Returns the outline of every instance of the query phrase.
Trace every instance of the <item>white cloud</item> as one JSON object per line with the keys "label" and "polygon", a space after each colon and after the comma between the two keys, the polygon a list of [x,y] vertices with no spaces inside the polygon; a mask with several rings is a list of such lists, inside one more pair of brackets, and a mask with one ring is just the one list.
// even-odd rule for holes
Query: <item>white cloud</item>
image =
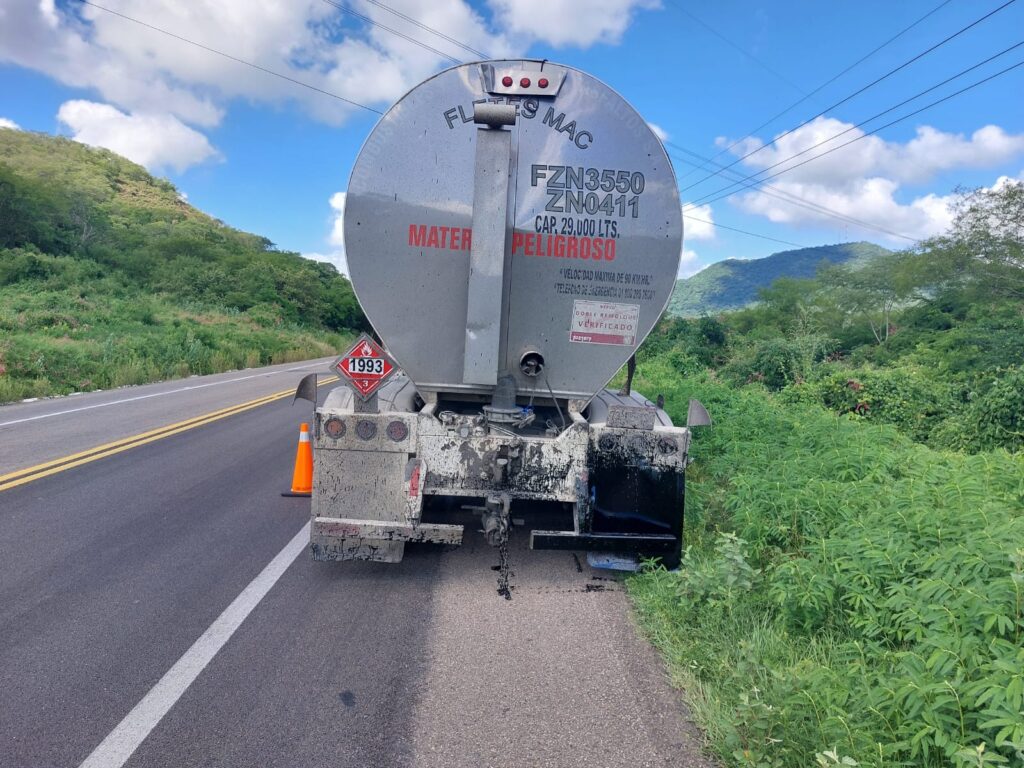
{"label": "white cloud", "polygon": [[[195,51],[190,46],[93,8],[76,4],[57,10],[52,0],[7,0],[0,19],[0,60],[40,71],[69,86],[96,89],[106,100],[131,110],[171,112],[186,121],[204,125],[217,124],[222,113],[206,94],[194,93],[183,83],[182,63],[192,55],[184,50]],[[137,9],[145,16],[166,3],[142,3],[132,0],[118,3],[118,10],[133,15]],[[169,62],[169,43],[175,43],[180,62]],[[154,44],[148,55],[140,56],[136,53],[147,40]],[[200,30],[186,27],[178,31],[191,34]],[[154,18],[153,23],[161,23],[163,19]]]}
{"label": "white cloud", "polygon": [[328,242],[332,245],[340,247],[344,247],[344,214],[346,195],[345,191],[340,191],[333,194],[329,200],[329,204],[332,210],[333,219],[331,232],[328,238]]}
{"label": "white cloud", "polygon": [[3,128],[15,130],[20,130],[20,126],[13,121],[9,119],[0,117],[0,128]]}
{"label": "white cloud", "polygon": [[913,182],[925,181],[936,173],[955,168],[991,168],[1024,153],[1024,134],[1008,134],[1000,126],[988,125],[977,130],[967,139],[961,134],[945,133],[928,126],[919,127],[915,138],[903,146],[886,143],[886,147],[894,154],[890,162],[894,167],[894,175],[902,180]]}
{"label": "white cloud", "polygon": [[347,263],[343,253],[327,253],[311,252],[300,254],[305,258],[315,261],[329,263],[333,264],[340,274],[348,276],[347,267]]}
{"label": "white cloud", "polygon": [[[94,89],[103,100],[129,112],[167,112],[192,125],[211,128],[221,121],[227,101],[240,98],[269,105],[295,101],[316,118],[337,125],[361,109],[304,88],[93,7],[75,3],[55,5],[54,0],[5,0],[0,11],[0,60],[41,71],[72,87]],[[418,46],[378,26],[367,25],[320,0],[290,0],[286,3],[248,0],[111,0],[111,10],[354,101],[377,107],[389,105],[413,85],[452,63],[449,59]],[[499,57],[522,55],[533,41],[564,41],[578,46],[617,38],[627,26],[634,8],[652,7],[655,0],[602,0],[582,14],[578,4],[562,0],[494,0],[488,20],[466,0],[389,0],[388,6],[487,55]],[[476,55],[364,0],[354,0],[349,4],[359,13],[459,59],[474,59]],[[529,5],[543,6],[543,13],[523,12]]]}
{"label": "white cloud", "polygon": [[683,203],[682,208],[684,219],[683,226],[684,240],[711,240],[715,238],[715,232],[713,212],[710,204],[696,206],[689,203]]}
{"label": "white cloud", "polygon": [[988,188],[988,191],[997,192],[1002,190],[1009,185],[1019,184],[1024,183],[1024,170],[1017,177],[1013,177],[1005,175],[998,177],[991,187]]}
{"label": "white cloud", "polygon": [[[742,161],[750,171],[769,169],[767,175],[793,168],[768,182],[776,189],[893,232],[917,239],[942,233],[952,221],[952,195],[942,196],[931,193],[902,203],[898,198],[902,185],[925,183],[939,173],[960,168],[980,169],[1004,163],[1024,153],[1024,134],[1013,135],[994,125],[983,126],[968,137],[925,126],[918,127],[915,137],[906,142],[891,142],[872,135],[804,165],[795,165],[865,134],[850,124],[831,118],[819,118]],[[730,200],[747,212],[764,216],[774,222],[789,224],[836,224],[836,219],[827,213],[799,207],[758,191],[745,192],[738,189]],[[732,149],[739,157],[763,145],[759,140],[749,139]],[[872,233],[895,242],[905,242],[902,238]],[[849,224],[849,229],[857,229],[857,224]]]}
{"label": "white cloud", "polygon": [[647,122],[648,126],[660,141],[664,142],[669,139],[669,134],[660,126],[652,122]]}
{"label": "white cloud", "polygon": [[[109,0],[111,10],[153,26],[149,28],[91,5],[43,0],[2,0],[0,7],[0,65],[10,63],[45,73],[63,84],[96,92],[98,99],[132,116],[160,116],[203,129],[218,126],[230,101],[237,99],[272,105],[295,103],[316,119],[336,126],[363,109],[257,70],[157,31],[163,30],[346,99],[376,108],[386,107],[422,80],[453,62],[377,26],[366,24],[320,0],[189,0]],[[618,41],[637,9],[656,7],[659,0],[596,0],[584,9],[569,0],[492,0],[480,11],[467,0],[389,0],[387,6],[492,57],[520,57],[534,41],[577,46]],[[346,7],[460,60],[478,56],[366,0],[350,0]],[[126,135],[118,136],[119,147],[130,144]]]}
{"label": "white cloud", "polygon": [[677,278],[682,279],[690,277],[700,271],[704,267],[699,264],[699,256],[695,251],[684,248],[681,254],[681,258]]}
{"label": "white cloud", "polygon": [[[56,7],[52,0],[6,0],[0,12],[0,62],[10,62],[43,72],[70,86],[93,89],[105,100],[128,112],[168,112],[191,124],[210,128],[222,120],[225,102],[237,98],[272,104],[295,101],[318,119],[336,125],[360,109],[90,6],[73,3]],[[290,0],[286,3],[248,0],[110,0],[114,11],[356,102],[380,106],[390,104],[414,84],[451,62],[383,29],[365,24],[319,0]],[[482,18],[464,0],[440,0],[427,4],[411,0],[389,0],[388,5],[480,50],[500,56],[521,52],[527,41],[510,42],[505,35],[490,31]],[[458,58],[473,58],[469,53],[376,6],[356,0],[356,11]]]}
{"label": "white cloud", "polygon": [[[946,230],[952,221],[951,205],[954,195],[940,196],[930,193],[904,204],[895,199],[900,185],[896,181],[880,177],[854,179],[834,184],[813,184],[779,180],[772,183],[775,190],[791,194],[808,201],[891,232],[914,238],[930,237]],[[859,231],[897,243],[908,243],[902,238],[859,226],[855,223],[845,223],[825,212],[790,204],[783,199],[758,192],[748,192],[733,198],[743,211],[764,216],[775,223],[797,225],[808,224],[846,227],[846,231]]]}
{"label": "white cloud", "polygon": [[[924,183],[941,172],[956,168],[987,168],[1006,162],[1024,153],[1024,134],[1011,135],[996,125],[987,125],[977,130],[968,138],[961,134],[943,132],[929,126],[918,127],[914,138],[905,143],[885,141],[876,135],[863,137],[865,132],[848,123],[832,118],[820,117],[780,139],[743,161],[745,165],[759,170],[774,165],[769,174],[792,168],[785,177],[804,182],[819,182],[879,175],[905,183]],[[750,139],[732,150],[742,156],[763,145],[759,140]],[[798,168],[794,166],[834,148],[838,149]],[[854,139],[856,143],[837,148]]]}
{"label": "white cloud", "polygon": [[348,276],[348,268],[344,245],[344,234],[343,221],[346,192],[340,191],[333,194],[328,200],[331,211],[331,229],[327,239],[328,244],[334,247],[330,253],[312,253],[302,254],[307,258],[334,264],[340,273]]}
{"label": "white cloud", "polygon": [[90,145],[104,147],[124,156],[150,169],[173,168],[179,172],[218,155],[205,136],[190,128],[172,115],[164,114],[127,114],[110,105],[81,100],[74,100],[62,103],[57,115],[58,120],[70,129],[75,140]]}
{"label": "white cloud", "polygon": [[631,22],[634,11],[660,7],[658,0],[591,0],[585,4],[575,0],[487,0],[498,20],[513,33],[519,34],[557,46],[570,45],[584,47],[597,43],[617,43]]}

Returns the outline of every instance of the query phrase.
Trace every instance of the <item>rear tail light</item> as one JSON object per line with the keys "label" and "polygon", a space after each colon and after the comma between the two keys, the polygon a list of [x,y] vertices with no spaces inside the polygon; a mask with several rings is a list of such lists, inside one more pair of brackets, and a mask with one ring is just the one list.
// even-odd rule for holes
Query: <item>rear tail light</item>
{"label": "rear tail light", "polygon": [[330,416],[324,423],[324,432],[330,437],[334,439],[338,439],[344,436],[346,431],[346,425],[341,419],[335,416]]}
{"label": "rear tail light", "polygon": [[409,434],[409,428],[403,421],[396,420],[389,423],[386,429],[386,433],[389,439],[395,442],[400,442],[406,439]]}

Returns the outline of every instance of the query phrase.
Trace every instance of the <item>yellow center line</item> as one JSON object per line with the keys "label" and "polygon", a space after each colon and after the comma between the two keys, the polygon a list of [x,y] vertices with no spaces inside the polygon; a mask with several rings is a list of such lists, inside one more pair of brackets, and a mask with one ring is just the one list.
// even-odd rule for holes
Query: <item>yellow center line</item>
{"label": "yellow center line", "polygon": [[[143,445],[237,414],[286,397],[294,393],[294,389],[287,389],[243,403],[231,406],[115,441],[99,445],[77,453],[62,457],[0,476],[0,491],[6,490]],[[339,377],[330,376],[316,383],[321,386],[337,381]]]}
{"label": "yellow center line", "polygon": [[[237,404],[209,413],[171,424],[162,426],[149,431],[92,447],[84,451],[62,457],[43,463],[0,476],[0,483],[10,480],[17,477],[32,473],[102,451],[128,444],[144,438],[159,434],[167,430],[201,421],[216,415],[230,412],[256,401],[251,401],[247,403]],[[282,392],[257,399],[261,401],[281,396]]]}

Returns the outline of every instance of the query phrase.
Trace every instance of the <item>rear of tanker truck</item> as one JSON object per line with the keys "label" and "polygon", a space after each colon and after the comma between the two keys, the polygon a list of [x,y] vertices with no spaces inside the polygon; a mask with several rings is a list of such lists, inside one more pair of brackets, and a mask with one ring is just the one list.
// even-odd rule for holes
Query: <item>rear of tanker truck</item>
{"label": "rear of tanker truck", "polygon": [[459,545],[469,524],[502,550],[513,526],[529,510],[545,510],[529,533],[531,547],[611,553],[620,558],[660,557],[670,568],[679,562],[683,529],[684,476],[691,434],[643,396],[613,392],[605,387],[656,324],[672,293],[681,253],[682,219],[674,171],[661,144],[643,119],[614,90],[579,70],[544,61],[512,60],[464,64],[440,73],[411,90],[383,116],[366,141],[351,173],[344,217],[345,246],[354,290],[379,340],[360,338],[333,366],[349,385],[332,390],[315,418],[311,545],[315,559],[400,561],[408,542]]}

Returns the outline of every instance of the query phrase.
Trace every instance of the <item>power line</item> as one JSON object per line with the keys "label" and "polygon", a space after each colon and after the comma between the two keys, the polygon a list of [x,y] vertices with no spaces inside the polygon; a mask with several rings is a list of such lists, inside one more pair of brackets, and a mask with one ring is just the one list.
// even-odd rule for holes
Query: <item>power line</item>
{"label": "power line", "polygon": [[426,31],[430,32],[455,45],[483,59],[491,58],[488,55],[440,31],[435,28],[425,24],[377,0],[364,0],[367,2],[383,9],[409,22]]}
{"label": "power line", "polygon": [[[380,115],[381,111],[268,68],[240,58],[127,15],[103,6],[89,0],[76,0],[82,4],[92,7],[211,53],[319,93],[371,112]],[[800,244],[747,231],[685,214],[682,217],[712,226],[771,241],[799,247],[807,247]],[[328,0],[323,1],[333,5]]]}
{"label": "power line", "polygon": [[[857,137],[815,156],[761,179],[754,180],[744,187],[749,189],[762,183],[829,154],[872,135],[901,122],[944,102],[1024,65],[1024,60],[1019,62],[929,104]],[[729,196],[734,193],[728,192],[723,195],[702,202],[701,204],[708,204]]]}
{"label": "power line", "polygon": [[132,17],[97,4],[91,0],[76,0],[81,3],[121,18],[209,52],[314,91],[379,115],[384,113],[374,108],[339,95],[273,70],[243,59],[234,56]]}
{"label": "power line", "polygon": [[790,241],[775,238],[717,223],[712,221],[699,218],[683,213],[683,218],[688,219],[735,232],[762,239],[788,245],[792,245],[802,249],[808,246]]}
{"label": "power line", "polygon": [[[456,39],[450,37],[427,25],[421,23],[375,0],[366,0],[374,5],[390,11],[421,28],[434,33],[472,53],[479,55],[486,58],[486,55],[470,47],[463,44]],[[801,244],[779,239],[740,229],[716,223],[712,221],[699,218],[684,213],[682,217],[695,221],[709,225],[737,232],[742,234],[788,245],[793,245],[799,247],[807,247]],[[331,0],[324,0],[322,1],[336,7],[340,7],[344,10],[373,23],[373,21],[344,7],[340,6]],[[712,32],[720,37],[724,38],[708,26],[695,17],[693,17],[695,21],[702,24]],[[389,31],[395,31],[382,25],[377,25]],[[691,16],[684,9],[679,9]],[[421,44],[417,41],[412,41],[418,44]],[[809,203],[807,205],[814,205]]]}
{"label": "power line", "polygon": [[[948,4],[951,0],[945,0],[912,23],[884,42],[802,97],[746,134],[718,152],[712,157],[715,159],[730,151],[736,146],[804,102],[890,44]],[[694,171],[686,173],[682,178],[691,175]],[[697,171],[707,167],[702,165]]]}
{"label": "power line", "polygon": [[[856,218],[798,196],[790,192],[771,185],[765,184],[766,189],[760,189],[761,193],[795,206],[807,209],[836,219],[845,223],[873,230],[895,237],[918,243],[918,238],[914,238]],[[717,162],[671,142],[665,142],[679,150],[711,164],[721,167]],[[691,164],[697,164],[671,153],[672,157]],[[730,176],[739,177],[740,182],[744,180],[739,173],[729,171]]]}
{"label": "power line", "polygon": [[800,93],[807,93],[802,88],[762,61],[752,53],[731,40],[689,11],[677,3],[673,3],[674,9],[684,15],[733,48],[760,66],[768,72]]}
{"label": "power line", "polygon": [[[790,204],[825,214],[849,224],[855,224],[880,231],[897,238],[901,238],[915,243],[916,239],[854,217],[806,199],[771,184],[764,184],[768,188],[761,190],[763,194]],[[681,152],[721,168],[721,164],[717,163],[712,159],[691,151],[685,147],[671,141],[666,141]],[[730,176],[744,182],[745,177],[734,171],[728,171]],[[696,165],[693,161],[681,158],[677,155],[671,156],[691,165]]]}
{"label": "power line", "polygon": [[[875,115],[847,128],[840,132],[754,173],[746,176],[714,191],[702,196],[699,200],[724,192],[747,181],[751,181],[756,184],[760,175],[805,154],[810,151],[825,144],[829,143],[840,137],[877,119],[922,96],[943,86],[1023,45],[1024,41],[1020,41],[998,53],[961,71],[954,75],[930,87]],[[882,128],[880,128],[865,134],[859,138],[872,135]],[[925,109],[940,103],[943,99],[928,105]],[[964,91],[962,89],[946,98],[950,98]],[[918,112],[913,112],[899,120],[905,119]],[[975,84],[976,85],[985,82],[988,78]],[[1010,70],[1004,70],[996,75]],[[746,185],[747,189],[753,185]]]}
{"label": "power line", "polygon": [[[766,143],[747,153],[725,166],[730,168],[745,159],[759,152],[814,120],[850,100],[893,75],[969,30],[1018,0],[1007,0],[1003,4],[939,42],[896,67],[878,78],[796,126],[788,130]],[[718,174],[717,172],[708,175],[694,183],[687,186],[683,190],[689,189]]]}
{"label": "power line", "polygon": [[387,31],[439,56],[447,59],[456,64],[462,64],[462,60],[454,57],[399,31],[378,22],[373,19],[358,12],[338,2],[331,0],[322,0],[322,2],[362,20],[367,23]]}

